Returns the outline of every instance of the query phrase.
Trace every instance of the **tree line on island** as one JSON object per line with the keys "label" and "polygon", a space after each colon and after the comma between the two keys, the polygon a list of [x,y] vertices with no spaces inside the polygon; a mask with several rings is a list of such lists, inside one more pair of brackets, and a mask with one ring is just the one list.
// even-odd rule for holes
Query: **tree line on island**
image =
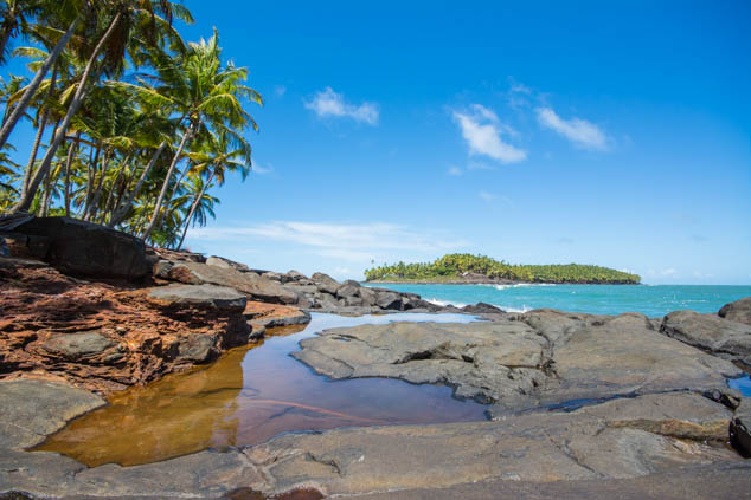
{"label": "tree line on island", "polygon": [[366,281],[400,281],[457,282],[510,281],[532,283],[573,284],[639,284],[641,279],[640,275],[614,270],[606,267],[576,264],[560,265],[516,265],[482,255],[462,254],[446,254],[433,262],[409,263],[400,262],[390,265],[374,267],[365,271]]}
{"label": "tree line on island", "polygon": [[[13,58],[24,58],[32,77],[7,75],[7,79],[0,78],[0,103],[5,106],[0,133],[0,213],[28,212],[38,215],[66,215],[116,228],[159,246],[180,247],[190,224],[205,225],[219,200],[209,191],[224,184],[229,172],[238,172],[244,180],[250,171],[251,146],[243,135],[248,129],[257,130],[257,125],[247,109],[250,104],[262,105],[262,96],[245,84],[249,71],[223,59],[216,28],[211,38],[186,43],[172,22],[193,23],[191,12],[179,2],[163,0],[5,0],[0,3],[0,64],[5,65]],[[17,163],[9,138],[20,124],[31,124],[33,141],[28,159]]]}

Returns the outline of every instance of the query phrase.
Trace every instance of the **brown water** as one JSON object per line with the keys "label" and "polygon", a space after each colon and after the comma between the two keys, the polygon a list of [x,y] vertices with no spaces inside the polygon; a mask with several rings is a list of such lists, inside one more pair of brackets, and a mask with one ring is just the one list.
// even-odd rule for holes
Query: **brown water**
{"label": "brown water", "polygon": [[63,453],[92,467],[111,462],[127,466],[149,463],[208,449],[257,444],[283,432],[317,430],[343,427],[486,420],[485,405],[451,398],[451,388],[434,385],[416,385],[393,379],[373,378],[335,381],[316,374],[308,367],[290,356],[290,352],[298,350],[300,340],[328,328],[368,323],[383,323],[394,320],[413,321],[468,322],[471,318],[461,315],[404,314],[350,318],[316,313],[305,330],[282,329],[259,344],[231,350],[212,365],[169,376],[145,387],[136,387],[111,395],[107,405],[75,420],[59,432],[51,436],[35,450]]}

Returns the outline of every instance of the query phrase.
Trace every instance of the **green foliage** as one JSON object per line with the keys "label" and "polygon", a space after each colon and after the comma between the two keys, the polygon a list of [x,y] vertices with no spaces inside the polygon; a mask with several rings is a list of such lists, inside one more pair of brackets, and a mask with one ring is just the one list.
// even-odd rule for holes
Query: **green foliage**
{"label": "green foliage", "polygon": [[366,280],[406,281],[413,280],[438,281],[500,279],[537,283],[557,283],[638,284],[641,280],[640,275],[623,272],[600,266],[573,264],[563,265],[512,265],[503,260],[499,261],[483,255],[465,254],[447,254],[431,263],[414,263],[406,264],[401,261],[391,265],[386,265],[365,270]]}
{"label": "green foliage", "polygon": [[[248,69],[230,63],[222,53],[216,28],[209,38],[190,43],[184,41],[172,21],[193,22],[192,16],[181,0],[0,0],[0,66],[4,55],[26,59],[34,78],[0,77],[0,212],[28,211],[37,214],[63,214],[115,227],[158,245],[180,246],[190,225],[206,225],[220,200],[211,191],[224,185],[228,172],[237,172],[244,180],[250,170],[251,146],[244,134],[259,129],[248,109],[263,102],[261,96],[246,84]],[[19,121],[28,120],[37,133],[30,157],[21,164],[14,162],[6,139]],[[27,47],[16,47],[16,42],[29,43]]]}

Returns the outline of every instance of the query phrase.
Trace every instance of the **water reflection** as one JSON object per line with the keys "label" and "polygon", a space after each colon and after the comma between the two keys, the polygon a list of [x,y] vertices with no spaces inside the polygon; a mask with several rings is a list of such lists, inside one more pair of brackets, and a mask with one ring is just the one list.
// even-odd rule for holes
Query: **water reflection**
{"label": "water reflection", "polygon": [[146,387],[137,387],[113,395],[106,406],[77,419],[36,449],[66,454],[92,467],[113,461],[122,465],[136,465],[165,459],[206,449],[257,444],[282,432],[372,425],[476,421],[485,419],[485,405],[450,398],[450,388],[441,386],[415,385],[397,380],[377,378],[336,381],[315,374],[311,369],[288,355],[299,347],[300,340],[328,328],[366,323],[384,323],[395,320],[417,321],[466,322],[471,319],[462,315],[428,315],[406,314],[353,318],[316,314],[307,329],[279,329],[261,344],[232,350],[212,365],[181,374],[169,376]]}

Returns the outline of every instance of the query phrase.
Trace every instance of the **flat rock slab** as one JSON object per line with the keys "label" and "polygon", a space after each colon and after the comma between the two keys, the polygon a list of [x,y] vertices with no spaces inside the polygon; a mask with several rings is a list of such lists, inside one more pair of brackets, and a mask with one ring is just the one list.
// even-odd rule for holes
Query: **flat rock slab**
{"label": "flat rock slab", "polygon": [[[718,436],[688,438],[675,436],[675,429],[684,426],[713,427],[718,420],[727,423],[730,414],[726,408],[694,393],[629,398],[591,407],[574,414],[544,413],[511,417],[494,422],[333,430],[321,433],[285,435],[246,450],[208,451],[148,465],[127,468],[110,464],[90,469],[71,459],[53,453],[0,450],[0,492],[21,491],[38,496],[91,497],[177,497],[218,498],[240,489],[271,494],[310,487],[329,495],[363,495],[402,491],[417,495],[404,498],[443,498],[484,493],[491,484],[500,491],[525,491],[537,484],[541,491],[608,491],[616,483],[640,493],[652,480],[681,482],[670,478],[686,478],[686,471],[714,472],[720,480],[713,485],[716,498],[727,497],[727,492],[743,492],[744,478],[750,478],[751,464],[729,449],[711,444]],[[43,394],[41,399],[50,400],[50,394]]]}
{"label": "flat rock slab", "polygon": [[60,334],[52,336],[42,344],[42,348],[49,353],[61,356],[72,360],[99,355],[109,348],[115,345],[113,341],[95,332],[85,332],[81,333],[72,333]]}
{"label": "flat rock slab", "polygon": [[251,298],[273,303],[284,304],[295,304],[299,301],[297,294],[285,288],[279,283],[260,276],[252,272],[241,272],[231,267],[222,267],[195,262],[182,261],[175,264],[163,273],[162,277],[179,281],[183,283],[197,285],[210,284],[230,287],[247,295]]}
{"label": "flat rock slab", "polygon": [[662,329],[665,334],[686,343],[731,359],[739,360],[751,367],[751,325],[726,319],[713,314],[702,314],[691,311],[677,311],[669,313],[663,320]]}
{"label": "flat rock slab", "polygon": [[[496,422],[333,430],[318,434],[282,436],[245,452],[267,480],[263,490],[283,491],[312,484],[328,495],[354,495],[375,492],[426,489],[440,495],[441,489],[485,481],[546,483],[564,481],[628,479],[665,473],[681,467],[744,462],[740,456],[722,446],[708,446],[705,442],[674,437],[670,432],[661,433],[660,429],[673,429],[668,423],[675,420],[705,424],[721,419],[727,426],[728,412],[721,406],[692,393],[669,396],[657,411],[648,410],[658,399],[634,398],[622,401],[621,405],[601,408],[598,413],[565,414],[545,413],[512,417]],[[643,430],[647,422],[651,423],[652,430]]]}
{"label": "flat rock slab", "polygon": [[200,285],[173,285],[150,288],[147,296],[150,301],[162,305],[184,305],[205,308],[213,308],[230,311],[241,312],[246,308],[246,296],[233,288],[208,284]]}
{"label": "flat rock slab", "polygon": [[456,395],[496,403],[491,412],[497,415],[561,404],[573,401],[604,400],[616,396],[682,390],[708,390],[725,387],[725,377],[740,374],[740,370],[728,361],[704,353],[679,341],[660,335],[645,316],[632,314],[613,317],[576,315],[545,311],[522,316],[520,320],[499,318],[496,322],[464,324],[401,323],[333,329],[301,342],[302,350],[292,354],[322,374],[335,378],[368,377],[377,376],[399,378],[415,383],[445,383],[455,387]]}
{"label": "flat rock slab", "polygon": [[0,412],[0,455],[7,449],[21,449],[33,446],[44,440],[45,437],[61,428],[71,419],[104,404],[104,399],[87,391],[64,384],[27,379],[18,379],[0,383],[0,404],[2,408]]}
{"label": "flat rock slab", "polygon": [[357,500],[440,500],[444,499],[481,500],[497,498],[537,500],[560,499],[601,499],[616,498],[620,500],[675,500],[698,499],[714,500],[723,499],[751,499],[751,463],[723,463],[683,467],[674,470],[628,479],[609,479],[547,482],[491,480],[473,483],[465,483],[447,488],[435,489],[424,488],[359,495]]}

